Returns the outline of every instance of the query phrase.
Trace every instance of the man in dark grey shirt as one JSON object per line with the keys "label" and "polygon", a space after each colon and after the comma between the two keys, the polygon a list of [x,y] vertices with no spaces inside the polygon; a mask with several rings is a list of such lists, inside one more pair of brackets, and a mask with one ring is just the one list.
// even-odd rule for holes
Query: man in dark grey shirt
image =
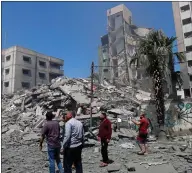
{"label": "man in dark grey shirt", "polygon": [[72,166],[73,162],[76,170],[76,173],[83,173],[82,164],[81,158],[82,148],[84,144],[84,133],[83,124],[79,121],[74,118],[75,112],[69,112],[65,117],[65,132],[64,139],[62,144],[62,148],[64,151],[64,167],[65,173],[72,173]]}
{"label": "man in dark grey shirt", "polygon": [[51,173],[55,173],[55,161],[56,161],[58,168],[60,172],[60,173],[64,173],[64,171],[61,163],[60,156],[60,146],[61,148],[59,137],[60,139],[60,127],[58,121],[54,120],[52,120],[54,116],[51,111],[46,113],[46,118],[47,122],[45,123],[43,128],[42,131],[42,136],[40,142],[40,150],[42,150],[42,145],[45,138],[46,136],[47,145],[48,149],[49,163],[49,172]]}

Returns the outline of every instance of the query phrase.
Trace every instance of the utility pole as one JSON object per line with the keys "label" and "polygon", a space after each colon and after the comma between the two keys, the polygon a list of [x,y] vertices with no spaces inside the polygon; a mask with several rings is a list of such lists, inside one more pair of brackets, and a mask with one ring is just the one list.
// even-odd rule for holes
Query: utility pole
{"label": "utility pole", "polygon": [[90,107],[90,129],[92,126],[92,109],[93,95],[93,85],[94,71],[94,62],[92,62],[91,67],[91,94]]}

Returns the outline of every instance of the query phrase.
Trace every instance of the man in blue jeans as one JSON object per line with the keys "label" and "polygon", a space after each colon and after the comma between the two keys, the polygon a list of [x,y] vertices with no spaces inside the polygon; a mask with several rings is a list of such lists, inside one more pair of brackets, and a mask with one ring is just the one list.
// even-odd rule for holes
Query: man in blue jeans
{"label": "man in blue jeans", "polygon": [[40,140],[40,152],[42,149],[42,145],[45,138],[46,136],[48,150],[49,164],[49,172],[51,173],[55,173],[55,160],[60,173],[64,173],[64,172],[60,158],[60,147],[61,149],[60,140],[60,127],[58,121],[52,120],[54,116],[52,113],[53,112],[47,112],[46,117],[47,122],[45,123],[43,128],[42,131],[42,136]]}
{"label": "man in blue jeans", "polygon": [[82,150],[84,143],[84,133],[83,124],[75,118],[76,113],[73,111],[69,111],[65,117],[65,133],[62,145],[62,149],[64,152],[64,167],[65,173],[72,173],[72,166],[74,162],[75,170],[76,168],[76,173],[83,173],[82,162],[81,153],[82,155]]}

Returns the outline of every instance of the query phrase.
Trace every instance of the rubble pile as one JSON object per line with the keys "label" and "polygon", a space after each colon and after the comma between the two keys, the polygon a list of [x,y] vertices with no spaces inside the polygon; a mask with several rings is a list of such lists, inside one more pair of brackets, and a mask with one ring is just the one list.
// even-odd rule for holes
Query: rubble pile
{"label": "rubble pile", "polygon": [[[18,133],[22,133],[23,135],[26,133],[32,133],[35,137],[34,133],[38,132],[44,123],[45,115],[46,110],[51,110],[56,113],[56,118],[59,118],[61,110],[63,111],[68,110],[77,110],[78,107],[82,107],[82,110],[78,118],[80,119],[83,118],[88,119],[90,114],[90,105],[91,89],[90,91],[91,82],[87,80],[83,79],[74,79],[63,77],[59,77],[52,80],[50,85],[45,85],[47,84],[39,85],[29,90],[22,90],[10,95],[2,95],[2,134],[5,134],[10,137],[10,134],[16,133],[18,138]],[[120,89],[115,88],[117,87],[111,85],[105,81],[102,85],[94,84],[94,96],[92,104],[92,108],[93,116],[99,116],[99,111],[107,111],[111,115],[111,119],[115,118],[119,115],[134,116],[133,106],[135,109],[139,104],[141,102],[132,96],[132,89],[129,87],[123,87]]]}
{"label": "rubble pile", "polygon": [[[62,111],[82,109],[76,118],[81,120],[86,127],[89,127],[90,107],[92,107],[93,111],[93,117],[98,117],[101,111],[107,111],[110,120],[113,124],[114,130],[112,134],[112,139],[109,144],[109,157],[115,162],[104,168],[98,168],[100,160],[100,143],[95,139],[98,132],[98,127],[96,122],[92,128],[86,128],[85,135],[86,144],[82,154],[83,162],[83,167],[86,172],[92,172],[96,173],[107,172],[131,172],[135,169],[135,172],[160,172],[164,168],[170,172],[187,172],[191,171],[191,160],[192,152],[191,145],[192,139],[188,140],[183,139],[170,142],[159,143],[154,136],[149,135],[149,155],[143,156],[137,156],[136,152],[140,150],[134,141],[137,134],[129,117],[137,117],[138,114],[137,109],[142,101],[150,98],[150,94],[139,90],[136,92],[130,87],[126,86],[119,88],[113,86],[106,82],[100,85],[94,83],[94,98],[91,106],[90,106],[91,86],[90,81],[85,79],[72,79],[64,77],[60,77],[53,80],[50,85],[40,85],[29,90],[25,90],[9,95],[2,95],[2,168],[3,172],[48,172],[47,148],[45,142],[43,148],[43,153],[40,154],[38,147],[39,136],[41,128],[45,120],[45,115],[46,111],[51,110],[55,113],[55,118],[59,120]],[[117,125],[121,122],[121,128]],[[189,143],[183,141],[189,141]]]}

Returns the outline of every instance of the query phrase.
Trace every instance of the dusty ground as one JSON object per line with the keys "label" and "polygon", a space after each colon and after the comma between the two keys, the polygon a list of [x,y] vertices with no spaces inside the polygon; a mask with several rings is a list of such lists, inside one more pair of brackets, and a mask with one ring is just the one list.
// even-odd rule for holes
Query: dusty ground
{"label": "dusty ground", "polygon": [[[147,162],[157,162],[168,161],[168,163],[171,163],[177,172],[184,173],[190,173],[190,169],[192,172],[192,163],[187,162],[187,157],[192,154],[192,149],[188,148],[183,152],[179,149],[185,142],[171,142],[161,143],[157,142],[150,145],[150,151],[149,155],[143,156],[139,156],[135,153],[139,150],[137,147],[133,149],[125,149],[118,145],[128,142],[127,138],[119,141],[111,141],[109,148],[109,155],[110,159],[114,160],[114,164],[118,163],[122,165],[118,173],[124,173],[128,172],[125,165],[131,162],[136,162],[138,163],[146,161]],[[20,140],[20,134],[16,134],[8,138],[2,135],[2,172],[5,173],[48,173],[48,162],[46,148],[44,145],[43,152],[39,152],[38,144],[37,140],[31,141],[24,141]],[[96,148],[101,147],[98,142],[94,147],[86,148],[83,151],[82,158],[83,156],[83,168],[85,173],[106,173],[108,168],[100,168],[99,165],[101,158],[100,152],[94,152]],[[157,171],[154,173],[158,173],[158,169]],[[131,141],[132,143],[135,141]]]}

